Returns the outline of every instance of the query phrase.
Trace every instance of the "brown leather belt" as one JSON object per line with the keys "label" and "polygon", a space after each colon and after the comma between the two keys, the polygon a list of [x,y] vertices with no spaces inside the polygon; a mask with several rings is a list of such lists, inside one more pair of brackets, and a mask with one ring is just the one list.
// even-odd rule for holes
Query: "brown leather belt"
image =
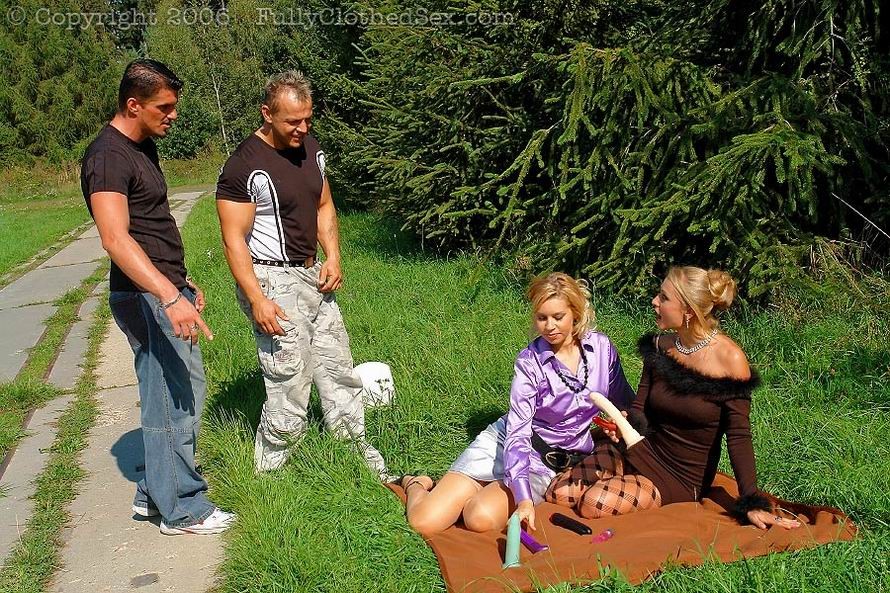
{"label": "brown leather belt", "polygon": [[255,264],[287,268],[297,267],[308,268],[314,267],[315,259],[312,255],[303,261],[297,262],[289,262],[273,260],[265,260],[254,258],[252,258],[252,262]]}

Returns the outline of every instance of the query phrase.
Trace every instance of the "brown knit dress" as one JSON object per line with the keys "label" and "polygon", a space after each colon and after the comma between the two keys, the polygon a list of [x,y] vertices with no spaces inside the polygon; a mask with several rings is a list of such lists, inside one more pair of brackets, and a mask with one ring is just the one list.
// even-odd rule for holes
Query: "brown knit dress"
{"label": "brown knit dress", "polygon": [[709,377],[683,365],[657,348],[656,336],[648,333],[639,340],[638,347],[645,363],[630,418],[646,438],[626,450],[626,458],[634,468],[626,473],[640,474],[650,479],[659,490],[663,504],[700,500],[713,481],[720,457],[722,440],[725,434],[730,460],[740,493],[736,509],[742,515],[753,508],[769,508],[769,502],[758,493],[750,421],[751,393],[760,383],[759,377],[753,369],[749,380]]}

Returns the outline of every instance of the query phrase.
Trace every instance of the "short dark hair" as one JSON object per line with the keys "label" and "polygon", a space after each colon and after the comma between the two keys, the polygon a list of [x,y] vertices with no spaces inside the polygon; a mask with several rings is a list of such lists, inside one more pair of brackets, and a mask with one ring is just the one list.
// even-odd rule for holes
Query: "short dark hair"
{"label": "short dark hair", "polygon": [[147,59],[139,59],[131,62],[127,65],[120,84],[118,99],[118,112],[123,113],[126,109],[127,100],[132,97],[142,101],[146,100],[164,89],[170,89],[178,94],[184,83],[164,64],[155,60]]}

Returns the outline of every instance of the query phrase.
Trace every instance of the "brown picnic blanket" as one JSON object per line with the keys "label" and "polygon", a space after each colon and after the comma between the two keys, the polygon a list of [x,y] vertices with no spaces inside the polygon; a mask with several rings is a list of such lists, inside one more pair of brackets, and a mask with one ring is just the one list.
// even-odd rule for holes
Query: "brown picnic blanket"
{"label": "brown picnic blanket", "polygon": [[[551,548],[535,555],[522,545],[520,552],[521,567],[502,569],[507,530],[473,534],[458,524],[427,540],[436,555],[449,593],[498,593],[518,590],[527,591],[561,582],[590,582],[611,571],[619,571],[630,583],[637,584],[654,575],[666,565],[696,566],[710,560],[729,562],[778,552],[813,547],[827,542],[852,540],[857,528],[841,511],[833,508],[812,506],[773,499],[784,517],[798,517],[805,525],[795,530],[772,527],[764,531],[749,525],[741,525],[729,512],[738,493],[734,478],[719,473],[708,495],[701,503],[680,503],[623,516],[592,520],[579,518],[569,509],[544,502],[536,508],[537,530],[531,535]],[[558,511],[590,525],[594,536],[611,527],[615,536],[603,543],[591,543],[592,535],[581,536],[550,524],[549,517]],[[405,502],[404,493],[400,487],[390,484],[391,489]]]}

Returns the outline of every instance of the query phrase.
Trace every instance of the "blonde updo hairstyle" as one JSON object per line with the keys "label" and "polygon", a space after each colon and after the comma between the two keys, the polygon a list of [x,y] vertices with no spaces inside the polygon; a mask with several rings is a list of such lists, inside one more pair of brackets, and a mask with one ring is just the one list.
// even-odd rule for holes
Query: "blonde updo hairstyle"
{"label": "blonde updo hairstyle", "polygon": [[552,298],[562,298],[567,302],[574,319],[572,334],[576,339],[580,339],[588,330],[595,329],[595,312],[590,302],[591,296],[586,280],[577,280],[561,271],[535,278],[531,283],[527,292],[527,296],[531,304],[533,317],[544,303]]}
{"label": "blonde updo hairstyle", "polygon": [[690,328],[694,328],[694,334],[698,337],[702,338],[714,329],[719,323],[713,312],[728,309],[737,294],[737,286],[735,280],[725,271],[714,269],[707,270],[692,266],[671,267],[666,277],[675,288],[684,302],[692,311],[694,316],[690,323]]}

